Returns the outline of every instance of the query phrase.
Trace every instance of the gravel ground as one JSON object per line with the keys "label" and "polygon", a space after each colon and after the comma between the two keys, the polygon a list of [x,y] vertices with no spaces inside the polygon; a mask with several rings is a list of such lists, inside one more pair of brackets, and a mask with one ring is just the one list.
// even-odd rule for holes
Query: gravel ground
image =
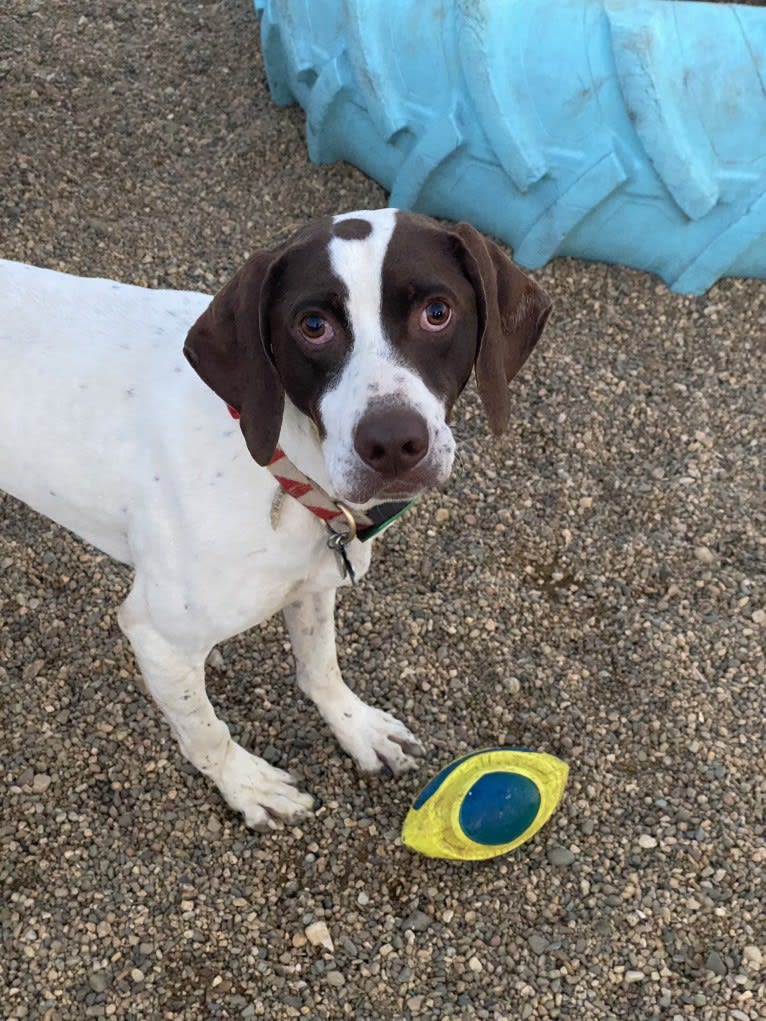
{"label": "gravel ground", "polygon": [[[340,602],[341,661],[356,690],[411,722],[430,750],[424,770],[395,784],[357,777],[294,685],[280,621],[225,644],[208,680],[212,696],[241,741],[297,774],[324,805],[305,825],[279,835],[251,835],[201,776],[186,768],[162,719],[138,691],[134,664],[114,612],[129,583],[128,572],[9,498],[0,498],[0,652],[2,761],[0,1016],[4,1019],[325,1019],[445,1021],[543,1019],[752,1021],[765,1016],[764,639],[766,635],[763,370],[766,285],[756,281],[723,281],[702,299],[672,295],[651,275],[563,259],[538,275],[556,302],[547,336],[514,386],[514,426],[508,438],[490,444],[473,392],[464,400],[456,426],[462,457],[448,491],[429,496],[382,540],[369,578]],[[305,156],[302,112],[271,105],[261,65],[257,26],[247,1],[9,0],[0,11],[3,171],[0,255],[146,285],[215,289],[254,247],[270,244],[318,214],[385,204],[385,194],[351,167],[312,167]],[[457,754],[500,741],[558,753],[572,766],[566,798],[544,831],[512,856],[477,866],[434,862],[406,852],[397,837],[408,803],[429,774]],[[330,939],[313,946],[314,925],[324,922]]]}

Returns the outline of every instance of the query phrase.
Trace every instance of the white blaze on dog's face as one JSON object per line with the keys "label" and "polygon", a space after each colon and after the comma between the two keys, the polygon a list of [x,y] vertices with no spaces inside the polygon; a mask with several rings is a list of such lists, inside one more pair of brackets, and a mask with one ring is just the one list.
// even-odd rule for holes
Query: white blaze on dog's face
{"label": "white blaze on dog's face", "polygon": [[[455,443],[446,418],[453,393],[436,392],[438,380],[415,369],[415,349],[421,346],[417,361],[446,359],[445,328],[452,335],[458,311],[452,289],[442,280],[423,275],[423,265],[416,275],[413,254],[406,251],[406,238],[396,238],[396,211],[385,209],[372,214],[351,214],[336,218],[329,248],[331,269],[346,288],[346,316],[353,341],[342,370],[317,405],[324,428],[323,453],[333,489],[358,506],[374,498],[411,497],[423,488],[446,482],[452,469]],[[467,305],[459,311],[470,318],[465,355],[455,367],[461,377],[452,388],[458,393],[469,377],[475,355],[476,323],[472,289],[466,280],[461,297]],[[453,321],[428,330],[419,323],[422,312],[430,306],[444,320],[449,314]],[[388,314],[384,317],[384,292],[396,302],[386,305]]]}
{"label": "white blaze on dog's face", "polygon": [[464,223],[449,229],[424,216],[384,209],[347,214],[313,224],[273,251],[256,253],[224,288],[190,332],[185,351],[200,375],[225,401],[241,412],[241,427],[252,456],[261,464],[269,463],[282,428],[285,400],[314,425],[331,494],[349,504],[362,507],[376,501],[409,498],[426,488],[448,480],[456,447],[448,422],[453,405],[475,368],[480,397],[494,433],[504,431],[510,409],[507,385],[538,340],[550,307],[545,293],[506,258],[498,246]]}

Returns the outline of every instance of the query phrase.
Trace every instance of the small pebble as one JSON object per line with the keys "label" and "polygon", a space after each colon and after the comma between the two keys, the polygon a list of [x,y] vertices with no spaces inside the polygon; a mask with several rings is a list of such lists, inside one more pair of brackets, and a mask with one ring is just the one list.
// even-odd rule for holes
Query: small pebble
{"label": "small pebble", "polygon": [[547,849],[546,854],[550,863],[559,866],[567,866],[572,864],[576,858],[575,854],[567,848],[562,846],[555,846]]}
{"label": "small pebble", "polygon": [[711,950],[708,954],[705,964],[706,970],[711,972],[716,975],[723,976],[727,974],[728,969],[719,952],[715,950]]}
{"label": "small pebble", "polygon": [[763,954],[759,947],[755,945],[746,945],[743,949],[743,960],[759,969],[763,962]]}
{"label": "small pebble", "polygon": [[225,670],[225,662],[221,652],[217,647],[212,650],[207,659],[207,665],[216,670]]}
{"label": "small pebble", "polygon": [[334,950],[334,945],[325,921],[319,920],[306,927],[305,932],[305,936],[312,946],[323,946],[332,953]]}
{"label": "small pebble", "polygon": [[715,555],[707,546],[698,546],[694,551],[696,559],[701,563],[707,565],[714,563],[716,559]]}
{"label": "small pebble", "polygon": [[110,983],[110,977],[105,971],[94,971],[89,973],[88,978],[88,984],[93,991],[99,993],[106,991],[109,987]]}
{"label": "small pebble", "polygon": [[403,929],[410,929],[419,932],[423,932],[430,927],[433,921],[432,917],[420,910],[416,910],[407,917],[402,924]]}

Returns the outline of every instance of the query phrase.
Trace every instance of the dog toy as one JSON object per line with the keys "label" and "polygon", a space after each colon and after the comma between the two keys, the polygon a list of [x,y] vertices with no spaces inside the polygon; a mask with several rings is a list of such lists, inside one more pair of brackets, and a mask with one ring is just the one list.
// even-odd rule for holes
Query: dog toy
{"label": "dog toy", "polygon": [[409,809],[402,828],[402,841],[408,848],[430,857],[457,860],[483,860],[512,851],[535,834],[550,817],[561,799],[568,775],[568,765],[550,754],[509,747],[496,747],[470,753],[450,763],[428,782]]}

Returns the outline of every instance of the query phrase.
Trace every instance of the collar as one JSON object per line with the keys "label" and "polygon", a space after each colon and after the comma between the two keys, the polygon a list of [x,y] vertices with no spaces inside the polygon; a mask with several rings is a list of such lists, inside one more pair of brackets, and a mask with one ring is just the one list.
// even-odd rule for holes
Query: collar
{"label": "collar", "polygon": [[[344,544],[355,538],[366,541],[381,533],[410,507],[414,501],[394,501],[382,503],[365,511],[353,510],[331,496],[296,467],[281,448],[277,447],[267,467],[284,491],[320,519],[335,533],[345,536]],[[241,416],[236,409],[227,404],[228,411],[235,420]]]}

